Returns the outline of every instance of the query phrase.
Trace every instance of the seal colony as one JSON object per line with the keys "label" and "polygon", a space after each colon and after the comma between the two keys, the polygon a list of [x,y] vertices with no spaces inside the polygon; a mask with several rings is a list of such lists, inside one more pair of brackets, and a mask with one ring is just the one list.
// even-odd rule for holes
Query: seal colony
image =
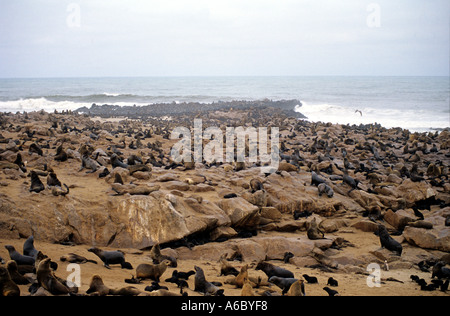
{"label": "seal colony", "polygon": [[[386,129],[378,125],[345,126],[300,120],[283,110],[257,106],[251,103],[231,108],[222,107],[201,112],[197,105],[167,118],[149,116],[139,109],[128,108],[129,116],[140,119],[107,120],[109,106],[91,108],[91,113],[104,116],[102,120],[75,113],[0,113],[0,258],[9,276],[2,270],[2,285],[7,295],[17,295],[17,288],[10,282],[31,283],[18,285],[21,295],[147,295],[329,295],[338,293],[342,295],[377,295],[381,293],[369,288],[353,289],[348,279],[364,284],[368,274],[365,267],[376,262],[387,271],[382,271],[381,290],[412,295],[448,295],[445,285],[448,271],[450,200],[449,166],[450,131],[420,134],[398,129]],[[169,139],[176,126],[191,128],[195,118],[202,118],[205,129],[213,126],[225,130],[227,126],[280,127],[280,165],[276,172],[269,174],[260,173],[261,162],[222,163],[215,161],[196,163],[178,163],[171,159],[170,150],[176,141]],[[64,268],[71,263],[82,264],[82,269],[91,273],[77,290],[65,279]],[[411,273],[419,275],[420,284],[409,279]],[[213,139],[203,139],[205,149]],[[433,280],[443,286],[433,289]]]}

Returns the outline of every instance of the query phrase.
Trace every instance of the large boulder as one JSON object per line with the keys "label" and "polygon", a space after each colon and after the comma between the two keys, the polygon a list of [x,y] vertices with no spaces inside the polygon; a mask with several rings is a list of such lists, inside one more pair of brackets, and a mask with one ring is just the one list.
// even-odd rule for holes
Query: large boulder
{"label": "large boulder", "polygon": [[260,219],[259,211],[259,207],[254,205],[250,203],[246,200],[240,197],[236,198],[219,200],[217,204],[231,219],[231,226],[238,228],[252,228],[259,224],[259,217]]}
{"label": "large boulder", "polygon": [[404,229],[403,235],[407,242],[412,245],[417,246],[421,248],[438,250],[446,252],[450,252],[450,227],[446,227],[442,226],[437,228],[429,229],[410,227],[409,226]]}

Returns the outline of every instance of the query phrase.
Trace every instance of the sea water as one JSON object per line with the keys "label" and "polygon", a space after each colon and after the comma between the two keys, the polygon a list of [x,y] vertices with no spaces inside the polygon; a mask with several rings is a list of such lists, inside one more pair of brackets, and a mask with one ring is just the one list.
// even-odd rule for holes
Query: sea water
{"label": "sea water", "polygon": [[305,115],[309,120],[345,124],[365,124],[378,123],[387,128],[399,127],[421,132],[443,129],[450,126],[450,82],[448,77],[331,77],[147,77],[125,78],[53,78],[31,79],[0,79],[0,112],[25,112],[44,110],[49,112],[67,110],[75,110],[84,106],[89,107],[94,103],[98,105],[106,104],[123,106],[128,105],[142,106],[156,103],[191,102],[210,103],[220,101],[245,100],[249,101],[265,99],[278,100],[296,99],[302,102],[294,109]]}

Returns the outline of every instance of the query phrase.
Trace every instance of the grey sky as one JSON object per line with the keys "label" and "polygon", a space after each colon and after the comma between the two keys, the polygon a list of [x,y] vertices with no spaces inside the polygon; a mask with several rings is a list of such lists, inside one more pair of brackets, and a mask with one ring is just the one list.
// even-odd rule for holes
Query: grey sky
{"label": "grey sky", "polygon": [[0,4],[0,77],[140,76],[217,75],[449,75],[450,43],[450,0],[368,0],[108,0],[13,0],[2,0]]}

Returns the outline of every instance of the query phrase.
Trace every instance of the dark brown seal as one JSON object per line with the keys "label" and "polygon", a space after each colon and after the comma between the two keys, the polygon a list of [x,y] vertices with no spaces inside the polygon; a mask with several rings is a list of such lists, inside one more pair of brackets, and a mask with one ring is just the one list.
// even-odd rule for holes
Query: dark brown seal
{"label": "dark brown seal", "polygon": [[0,296],[6,297],[19,296],[20,296],[20,290],[18,286],[13,282],[7,269],[3,267],[0,267]]}

